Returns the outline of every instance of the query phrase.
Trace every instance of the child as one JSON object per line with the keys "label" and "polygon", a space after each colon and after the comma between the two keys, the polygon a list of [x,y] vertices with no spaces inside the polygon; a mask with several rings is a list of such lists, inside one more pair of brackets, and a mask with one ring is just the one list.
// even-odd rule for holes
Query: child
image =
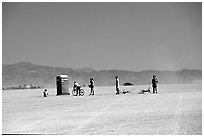
{"label": "child", "polygon": [[49,93],[46,88],[43,93],[43,96],[46,97],[47,97]]}

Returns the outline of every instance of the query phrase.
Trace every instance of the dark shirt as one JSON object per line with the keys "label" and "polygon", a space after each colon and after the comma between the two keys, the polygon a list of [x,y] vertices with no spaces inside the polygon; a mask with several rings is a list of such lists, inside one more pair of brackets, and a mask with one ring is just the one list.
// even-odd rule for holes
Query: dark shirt
{"label": "dark shirt", "polygon": [[92,80],[90,80],[90,84],[89,87],[92,88],[94,87],[94,81]]}
{"label": "dark shirt", "polygon": [[94,86],[92,85],[94,85],[94,81],[92,79],[90,82],[90,85]]}
{"label": "dark shirt", "polygon": [[119,88],[119,79],[116,79],[116,88]]}
{"label": "dark shirt", "polygon": [[152,84],[155,88],[157,86],[158,80],[155,78],[153,78],[152,80]]}

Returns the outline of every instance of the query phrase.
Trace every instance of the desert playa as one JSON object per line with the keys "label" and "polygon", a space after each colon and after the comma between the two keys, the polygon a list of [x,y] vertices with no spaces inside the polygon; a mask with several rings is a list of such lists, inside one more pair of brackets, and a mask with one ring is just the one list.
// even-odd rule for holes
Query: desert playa
{"label": "desert playa", "polygon": [[141,85],[129,87],[121,87],[122,90],[130,90],[130,94],[121,94],[117,96],[114,93],[115,89],[114,86],[95,87],[96,96],[87,96],[91,89],[83,88],[85,91],[85,95],[80,97],[70,95],[56,96],[56,89],[48,89],[50,94],[46,99],[42,95],[43,89],[27,90],[11,90],[3,91],[2,96],[2,134],[62,134],[64,135],[69,134],[90,135],[94,134],[99,135],[164,135],[172,135],[202,135],[202,84],[174,84],[164,85],[160,84],[158,90],[158,94],[154,94],[148,93],[139,95],[138,93],[141,89],[145,89],[148,85]]}

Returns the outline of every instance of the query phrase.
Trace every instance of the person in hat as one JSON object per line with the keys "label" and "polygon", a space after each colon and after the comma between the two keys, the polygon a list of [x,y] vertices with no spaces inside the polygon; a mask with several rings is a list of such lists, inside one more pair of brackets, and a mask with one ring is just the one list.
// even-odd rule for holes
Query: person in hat
{"label": "person in hat", "polygon": [[157,83],[159,83],[156,77],[156,75],[153,75],[152,82],[153,92],[154,93],[152,94],[157,93]]}
{"label": "person in hat", "polygon": [[118,76],[115,76],[116,84],[116,95],[120,94],[119,93],[119,80]]}
{"label": "person in hat", "polygon": [[90,78],[90,82],[89,86],[91,90],[90,94],[89,93],[89,97],[91,95],[94,95],[94,79],[92,78]]}

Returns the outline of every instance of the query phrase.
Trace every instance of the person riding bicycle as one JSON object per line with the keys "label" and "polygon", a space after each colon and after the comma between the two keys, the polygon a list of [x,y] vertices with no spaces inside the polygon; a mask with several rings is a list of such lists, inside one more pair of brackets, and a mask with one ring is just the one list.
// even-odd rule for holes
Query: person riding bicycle
{"label": "person riding bicycle", "polygon": [[77,93],[76,96],[80,95],[80,93],[81,85],[76,82],[74,82],[73,90],[76,90]]}

